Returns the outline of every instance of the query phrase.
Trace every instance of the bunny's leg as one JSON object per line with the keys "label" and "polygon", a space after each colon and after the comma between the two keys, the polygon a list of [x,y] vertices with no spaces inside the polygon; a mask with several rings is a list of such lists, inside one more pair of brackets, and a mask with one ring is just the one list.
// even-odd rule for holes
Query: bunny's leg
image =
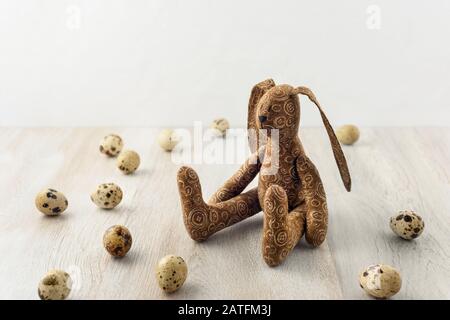
{"label": "bunny's leg", "polygon": [[184,224],[191,238],[197,241],[203,241],[213,234],[223,229],[247,218],[261,211],[259,203],[257,189],[252,189],[247,192],[237,195],[225,201],[208,204],[204,202],[202,195],[201,187],[198,176],[192,168],[187,167],[183,167],[179,170],[177,178],[182,207]]}
{"label": "bunny's leg", "polygon": [[280,264],[288,255],[296,245],[304,233],[305,221],[305,209],[302,204],[289,212],[287,195],[284,189],[277,185],[271,185],[265,193],[264,202],[264,231],[262,245],[262,251],[265,262],[270,266],[275,266]]}
{"label": "bunny's leg", "polygon": [[297,169],[302,185],[302,194],[305,200],[306,210],[306,228],[305,237],[307,242],[314,246],[318,246],[322,244],[326,236],[328,224],[328,212],[325,192],[318,172],[316,168],[309,158],[303,155],[297,158]]}

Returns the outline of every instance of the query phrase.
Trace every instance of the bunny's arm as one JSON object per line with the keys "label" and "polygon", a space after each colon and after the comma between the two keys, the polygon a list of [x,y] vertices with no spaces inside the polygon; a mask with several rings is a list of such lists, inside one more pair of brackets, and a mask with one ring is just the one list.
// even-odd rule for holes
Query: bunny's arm
{"label": "bunny's arm", "polygon": [[224,183],[224,185],[215,192],[211,197],[208,202],[210,204],[214,204],[222,202],[230,199],[242,193],[244,190],[256,176],[259,172],[261,167],[262,160],[265,151],[265,147],[261,147],[255,152],[243,163],[238,171]]}

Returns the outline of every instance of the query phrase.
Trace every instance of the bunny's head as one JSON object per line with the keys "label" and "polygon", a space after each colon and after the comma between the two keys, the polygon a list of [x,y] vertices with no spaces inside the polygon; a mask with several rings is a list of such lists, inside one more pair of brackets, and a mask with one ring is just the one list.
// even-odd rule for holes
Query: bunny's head
{"label": "bunny's head", "polygon": [[[250,97],[248,115],[248,129],[259,131],[262,129],[268,130],[269,134],[271,129],[277,129],[282,143],[297,138],[300,118],[300,107],[298,94],[306,95],[318,108],[324,125],[328,134],[336,162],[346,189],[350,192],[351,184],[351,180],[345,157],[331,125],[312,91],[305,87],[293,87],[289,85],[276,85],[272,79],[268,79],[254,86]],[[250,141],[250,147],[253,153],[258,147],[258,142]]]}
{"label": "bunny's head", "polygon": [[300,117],[300,109],[298,96],[293,93],[293,87],[286,85],[279,85],[271,88],[262,96],[256,106],[255,123],[257,129],[277,129],[283,138],[293,138],[297,135]]}

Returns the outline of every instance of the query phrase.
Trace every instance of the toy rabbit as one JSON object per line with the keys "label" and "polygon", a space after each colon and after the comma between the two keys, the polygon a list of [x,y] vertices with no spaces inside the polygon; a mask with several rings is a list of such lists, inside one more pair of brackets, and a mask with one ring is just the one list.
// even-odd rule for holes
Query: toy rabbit
{"label": "toy rabbit", "polygon": [[[192,168],[184,166],[179,169],[177,179],[185,227],[193,240],[202,241],[221,230],[254,215],[262,210],[264,214],[262,249],[263,258],[269,266],[276,266],[284,260],[296,245],[304,234],[307,242],[314,246],[318,246],[326,239],[328,215],[325,192],[317,169],[305,153],[298,135],[300,112],[298,94],[306,95],[318,108],[329,137],[336,162],[346,189],[351,190],[351,179],[344,155],[332,127],[313,93],[308,88],[285,85],[275,85],[274,80],[268,79],[254,86],[250,96],[248,114],[248,130],[267,130],[265,141],[250,141],[251,155],[240,168],[206,203],[203,199],[200,182],[196,173]],[[258,187],[243,191],[259,172]],[[278,129],[276,142],[274,138],[273,129]]]}

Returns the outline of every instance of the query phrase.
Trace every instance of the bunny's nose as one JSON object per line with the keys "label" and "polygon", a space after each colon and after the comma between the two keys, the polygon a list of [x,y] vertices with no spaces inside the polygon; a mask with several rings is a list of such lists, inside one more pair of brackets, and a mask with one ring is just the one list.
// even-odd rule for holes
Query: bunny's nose
{"label": "bunny's nose", "polygon": [[262,123],[266,121],[267,120],[267,116],[258,116],[260,123]]}

